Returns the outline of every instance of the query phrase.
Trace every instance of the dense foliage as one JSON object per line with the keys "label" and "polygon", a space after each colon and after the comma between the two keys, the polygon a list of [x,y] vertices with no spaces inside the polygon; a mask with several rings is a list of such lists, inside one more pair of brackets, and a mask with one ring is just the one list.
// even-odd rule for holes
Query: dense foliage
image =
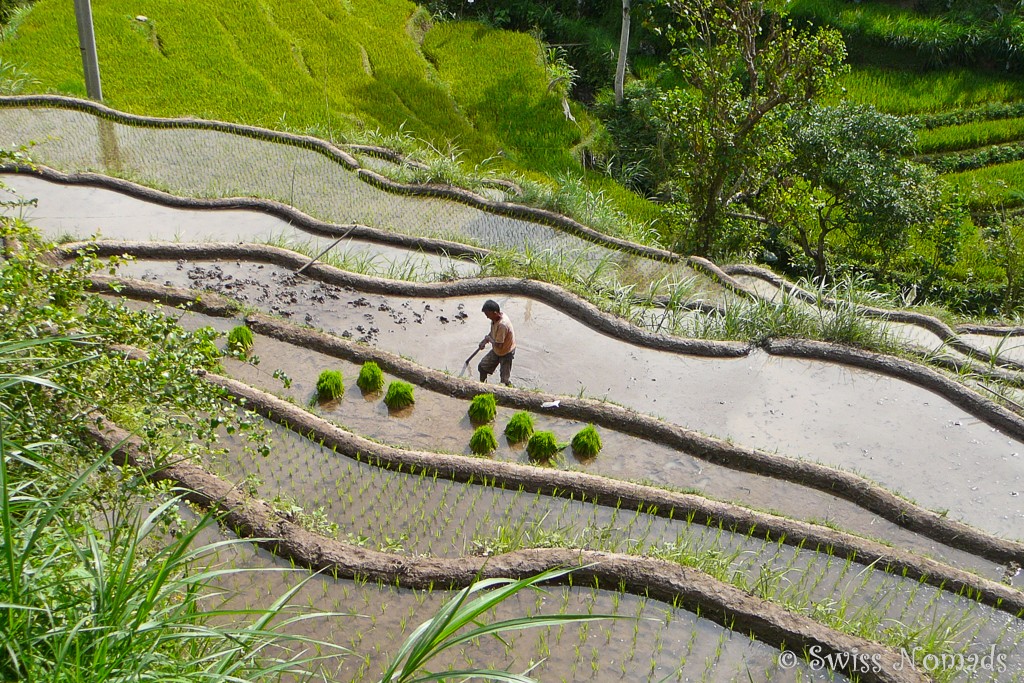
{"label": "dense foliage", "polygon": [[[203,600],[211,577],[199,571],[212,551],[196,538],[203,527],[176,514],[179,502],[132,470],[121,473],[83,432],[101,415],[133,429],[154,459],[193,457],[216,448],[218,431],[252,430],[253,423],[239,415],[196,371],[218,369],[216,334],[210,327],[188,333],[160,313],[136,311],[86,292],[86,275],[104,264],[85,253],[63,269],[44,262],[49,247],[19,221],[0,220],[4,251],[0,269],[0,598],[0,678],[7,680],[87,681],[98,680],[269,680],[280,671],[298,668],[263,649],[277,637],[255,611],[245,616],[219,611]],[[128,346],[145,350],[144,357],[127,353]],[[252,625],[235,627],[240,616]]]}

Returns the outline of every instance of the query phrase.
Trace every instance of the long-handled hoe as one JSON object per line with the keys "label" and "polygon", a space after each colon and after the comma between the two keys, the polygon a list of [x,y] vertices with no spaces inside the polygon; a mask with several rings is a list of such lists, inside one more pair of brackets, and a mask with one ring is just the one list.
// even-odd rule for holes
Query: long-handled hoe
{"label": "long-handled hoe", "polygon": [[469,365],[473,358],[478,354],[481,349],[479,347],[473,351],[473,352],[466,360],[459,374],[459,377],[463,377],[466,373],[468,371]]}

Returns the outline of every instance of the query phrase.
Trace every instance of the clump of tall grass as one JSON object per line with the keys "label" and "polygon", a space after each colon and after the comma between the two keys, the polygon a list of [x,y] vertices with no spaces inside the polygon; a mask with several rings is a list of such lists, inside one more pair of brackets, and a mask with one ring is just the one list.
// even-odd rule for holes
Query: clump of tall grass
{"label": "clump of tall grass", "polygon": [[39,81],[33,77],[27,72],[19,68],[12,63],[0,59],[0,95],[9,96],[22,94],[25,90],[37,85]]}
{"label": "clump of tall grass", "polygon": [[496,403],[494,395],[489,393],[475,395],[472,400],[468,409],[468,413],[471,421],[476,424],[482,424],[492,422],[496,414]]}
{"label": "clump of tall grass", "polygon": [[510,443],[520,443],[528,439],[534,432],[534,425],[532,416],[527,412],[521,411],[516,413],[511,417],[504,430],[504,434]]}
{"label": "clump of tall grass", "polygon": [[383,374],[378,364],[373,361],[365,361],[361,367],[357,380],[357,385],[364,393],[371,394],[379,392],[383,389],[385,382]]}
{"label": "clump of tall grass", "polygon": [[783,289],[773,301],[761,298],[751,301],[736,301],[728,303],[720,312],[694,313],[676,322],[673,329],[676,333],[701,338],[741,340],[763,345],[768,339],[792,337],[846,344],[879,351],[893,351],[895,345],[886,322],[868,317],[860,310],[861,300],[878,303],[878,299],[841,281],[830,285],[824,285],[814,289],[815,303],[805,302]]}
{"label": "clump of tall grass", "polygon": [[483,455],[491,453],[497,449],[497,441],[493,429],[490,425],[483,425],[476,429],[470,439],[470,449],[474,454]]}
{"label": "clump of tall grass", "polygon": [[414,388],[411,384],[398,380],[394,380],[389,383],[384,399],[384,402],[390,410],[399,410],[415,404],[414,393]]}
{"label": "clump of tall grass", "polygon": [[342,373],[336,370],[324,370],[319,375],[316,385],[316,391],[317,399],[322,402],[340,399],[344,393],[344,383]]}

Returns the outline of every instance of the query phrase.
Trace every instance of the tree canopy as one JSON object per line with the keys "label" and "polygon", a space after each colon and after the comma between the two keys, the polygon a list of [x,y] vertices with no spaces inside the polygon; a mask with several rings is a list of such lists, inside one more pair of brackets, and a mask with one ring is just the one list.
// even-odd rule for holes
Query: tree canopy
{"label": "tree canopy", "polygon": [[914,148],[914,129],[898,117],[878,112],[874,107],[843,104],[836,107],[813,106],[791,116],[787,122],[787,137],[791,155],[778,182],[759,198],[758,205],[814,264],[816,279],[826,278],[830,234],[840,230],[853,242],[890,252],[903,246],[910,228],[925,221],[935,214],[940,200],[940,192],[933,172],[904,158]]}
{"label": "tree canopy", "polygon": [[665,91],[658,106],[675,145],[680,149],[678,175],[692,214],[692,233],[677,236],[677,248],[703,254],[735,250],[740,245],[726,223],[737,216],[736,207],[757,194],[787,158],[786,121],[793,112],[801,110],[832,87],[838,75],[844,72],[845,46],[839,32],[829,29],[795,29],[781,13],[779,4],[747,0],[664,0],[663,5],[671,10],[672,19],[654,30],[663,32],[674,45],[673,60],[685,84]]}

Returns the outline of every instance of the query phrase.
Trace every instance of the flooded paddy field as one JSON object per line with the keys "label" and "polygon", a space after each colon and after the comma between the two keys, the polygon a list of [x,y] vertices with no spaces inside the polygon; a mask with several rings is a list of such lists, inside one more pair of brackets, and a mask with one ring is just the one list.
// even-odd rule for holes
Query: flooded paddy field
{"label": "flooded paddy field", "polygon": [[[518,349],[511,380],[518,387],[611,400],[680,425],[760,449],[852,470],[920,503],[997,535],[1018,539],[1024,518],[1024,445],[932,392],[904,381],[838,364],[772,356],[757,350],[740,359],[698,358],[634,346],[595,331],[546,304],[524,298],[502,297],[499,301],[516,328]],[[362,341],[436,369],[456,373],[487,330],[480,308],[485,297],[467,297],[459,300],[407,298],[363,294],[303,278],[277,266],[254,262],[135,262],[121,268],[122,275],[186,287],[209,288],[270,313],[356,341]]]}

